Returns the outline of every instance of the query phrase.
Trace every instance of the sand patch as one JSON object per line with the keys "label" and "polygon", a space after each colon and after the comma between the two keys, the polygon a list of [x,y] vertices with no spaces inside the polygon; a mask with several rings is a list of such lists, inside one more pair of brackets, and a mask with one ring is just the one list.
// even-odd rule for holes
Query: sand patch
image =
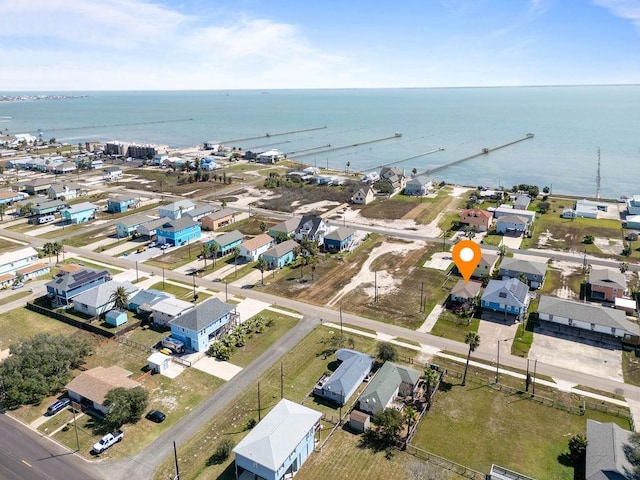
{"label": "sand patch", "polygon": [[[294,215],[304,215],[312,213],[312,212],[327,211],[331,209],[330,207],[332,207],[340,205],[340,202],[334,201],[321,201],[313,203],[299,206],[295,205],[296,207],[294,211]],[[293,203],[299,203],[298,201]]]}
{"label": "sand patch", "polygon": [[603,253],[611,255],[619,255],[622,251],[624,247],[623,241],[620,239],[613,239],[607,238],[597,237],[594,239],[594,243]]}

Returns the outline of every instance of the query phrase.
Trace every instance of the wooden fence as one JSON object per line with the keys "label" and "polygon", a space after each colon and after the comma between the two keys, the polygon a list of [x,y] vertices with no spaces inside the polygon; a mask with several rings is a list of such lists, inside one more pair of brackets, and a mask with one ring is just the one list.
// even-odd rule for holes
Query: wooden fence
{"label": "wooden fence", "polygon": [[475,470],[442,457],[409,444],[406,451],[410,454],[422,460],[429,462],[439,468],[468,479],[477,480],[487,480],[487,475],[481,472]]}

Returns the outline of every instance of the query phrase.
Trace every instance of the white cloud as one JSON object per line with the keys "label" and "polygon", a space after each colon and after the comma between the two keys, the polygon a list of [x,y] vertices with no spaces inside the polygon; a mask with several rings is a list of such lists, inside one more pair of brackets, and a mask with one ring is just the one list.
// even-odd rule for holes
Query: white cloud
{"label": "white cloud", "polygon": [[636,0],[593,0],[593,3],[598,6],[608,9],[613,15],[631,21],[637,29],[640,29],[640,3]]}

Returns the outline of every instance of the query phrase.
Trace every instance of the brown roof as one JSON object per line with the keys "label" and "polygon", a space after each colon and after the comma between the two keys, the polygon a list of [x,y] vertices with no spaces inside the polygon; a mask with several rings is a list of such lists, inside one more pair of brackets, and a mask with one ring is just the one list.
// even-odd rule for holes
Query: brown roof
{"label": "brown roof", "polygon": [[69,273],[73,273],[83,269],[84,267],[80,265],[76,264],[64,264],[59,266],[60,273],[65,273],[63,274]]}
{"label": "brown roof", "polygon": [[464,298],[468,298],[466,299],[477,297],[482,287],[482,283],[473,281],[466,282],[461,279],[456,284],[451,290],[451,294],[457,297]]}
{"label": "brown roof", "polygon": [[5,283],[3,282],[9,281],[15,278],[16,277],[14,274],[8,273],[0,276],[0,283]]}
{"label": "brown roof", "polygon": [[353,410],[350,415],[350,418],[356,421],[364,424],[369,417],[369,415],[363,412],[357,410]]}
{"label": "brown roof", "polygon": [[480,209],[466,209],[461,212],[461,216],[464,217],[484,217],[485,219],[489,219],[493,217],[492,213],[488,211]]}
{"label": "brown roof", "polygon": [[139,383],[129,378],[130,372],[116,365],[106,368],[100,366],[80,373],[79,375],[66,385],[66,389],[73,392],[98,404],[102,404],[108,391],[118,387],[129,388],[140,386]]}
{"label": "brown roof", "polygon": [[273,238],[265,233],[263,233],[242,243],[242,246],[248,250],[246,251],[252,251],[262,246],[269,244],[273,242]]}
{"label": "brown roof", "polygon": [[34,264],[23,268],[16,271],[17,274],[25,275],[34,272],[48,268],[49,268],[49,265],[44,263],[37,263],[39,264]]}

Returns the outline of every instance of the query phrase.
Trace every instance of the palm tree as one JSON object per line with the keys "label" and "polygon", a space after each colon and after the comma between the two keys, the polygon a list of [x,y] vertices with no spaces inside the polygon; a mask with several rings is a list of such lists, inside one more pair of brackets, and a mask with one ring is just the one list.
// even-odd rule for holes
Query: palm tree
{"label": "palm tree", "polygon": [[234,274],[237,278],[237,260],[240,254],[240,249],[239,247],[235,247],[231,249],[231,255],[233,256],[234,260],[235,268],[235,272]]}
{"label": "palm tree", "polygon": [[508,249],[506,245],[502,244],[501,243],[498,249],[498,253],[500,257],[503,257],[508,253]]}
{"label": "palm tree", "polygon": [[6,203],[2,203],[1,205],[0,203],[0,221],[3,221],[4,214],[5,214],[8,208]]}
{"label": "palm tree", "polygon": [[61,242],[57,242],[57,241],[52,244],[52,253],[56,255],[56,263],[59,263],[59,254],[63,251],[64,247],[63,243]]}
{"label": "palm tree", "polygon": [[476,349],[480,344],[480,337],[477,332],[469,331],[465,338],[465,343],[469,345],[469,349],[465,367],[462,383],[461,385],[464,386],[466,385],[466,377],[471,353],[476,350]]}
{"label": "palm tree", "polygon": [[260,230],[263,234],[266,230],[267,226],[265,222],[263,221],[261,221],[259,225]]}
{"label": "palm tree", "polygon": [[349,161],[346,164],[346,173],[348,176],[349,170],[350,165],[351,165]]}
{"label": "palm tree", "polygon": [[219,245],[215,242],[214,242],[210,244],[210,248],[211,254],[213,258],[213,265],[215,269],[215,263],[219,249]]}
{"label": "palm tree", "polygon": [[430,368],[426,368],[423,377],[426,381],[427,385],[427,398],[430,403],[433,392],[433,389],[437,384],[439,377],[439,373],[435,370]]}
{"label": "palm tree", "polygon": [[203,245],[202,243],[201,253],[203,257],[204,261],[204,270],[206,273],[207,265],[207,259],[208,257],[211,253],[211,247],[208,243],[204,243]]}
{"label": "palm tree", "polygon": [[412,426],[416,423],[418,414],[416,410],[412,407],[409,407],[404,410],[404,418],[407,424],[407,435],[408,437],[410,431],[411,431]]}
{"label": "palm tree", "polygon": [[51,255],[55,253],[54,250],[53,244],[52,242],[48,242],[43,245],[43,253],[48,256],[49,260],[49,264],[51,261]]}
{"label": "palm tree", "polygon": [[261,256],[260,256],[257,262],[257,268],[260,270],[261,274],[261,284],[264,285],[264,271],[265,271],[267,267],[267,263],[265,259]]}
{"label": "palm tree", "polygon": [[129,302],[129,294],[124,286],[119,286],[114,290],[110,296],[109,301],[113,303],[115,309],[122,310],[126,310]]}

